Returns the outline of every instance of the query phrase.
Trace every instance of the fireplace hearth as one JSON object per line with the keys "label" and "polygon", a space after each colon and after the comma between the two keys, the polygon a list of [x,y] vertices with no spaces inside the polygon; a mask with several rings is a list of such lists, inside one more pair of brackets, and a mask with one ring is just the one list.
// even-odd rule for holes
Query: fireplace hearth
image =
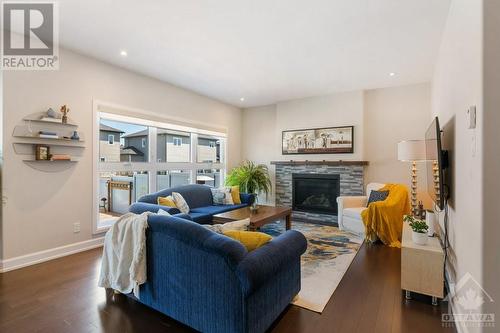
{"label": "fireplace hearth", "polygon": [[294,211],[296,211],[333,215],[337,215],[337,205],[336,200],[340,193],[340,174],[321,174],[299,173],[294,173],[292,176],[292,207]]}

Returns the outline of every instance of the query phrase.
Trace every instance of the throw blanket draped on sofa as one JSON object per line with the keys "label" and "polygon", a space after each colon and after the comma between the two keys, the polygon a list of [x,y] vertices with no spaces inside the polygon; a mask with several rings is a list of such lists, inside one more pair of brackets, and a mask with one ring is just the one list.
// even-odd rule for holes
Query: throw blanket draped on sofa
{"label": "throw blanket draped on sofa", "polygon": [[387,184],[378,191],[389,191],[389,195],[384,201],[372,202],[367,209],[363,210],[361,214],[365,227],[366,239],[370,241],[374,241],[378,238],[386,245],[393,247],[401,247],[401,241],[403,221],[403,216],[410,213],[409,195],[406,186],[399,184]]}
{"label": "throw blanket draped on sofa", "polygon": [[131,293],[133,290],[135,296],[139,298],[138,292],[139,290],[138,286],[146,282],[146,229],[148,225],[147,221],[148,217],[151,213],[146,212],[140,215],[128,213],[119,218],[108,231],[105,237],[101,269],[98,285],[105,288],[111,288],[125,294]]}

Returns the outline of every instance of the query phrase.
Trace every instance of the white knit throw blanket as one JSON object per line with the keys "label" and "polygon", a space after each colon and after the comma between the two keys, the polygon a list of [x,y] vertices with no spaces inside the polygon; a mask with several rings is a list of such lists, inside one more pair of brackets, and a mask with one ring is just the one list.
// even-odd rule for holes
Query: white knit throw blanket
{"label": "white knit throw blanket", "polygon": [[127,294],[133,291],[135,296],[139,299],[139,285],[146,283],[146,237],[145,233],[148,226],[147,222],[148,216],[152,213],[146,212],[140,215],[128,213],[120,217],[108,231],[105,237],[100,276],[98,284],[100,287],[111,288],[125,294]]}

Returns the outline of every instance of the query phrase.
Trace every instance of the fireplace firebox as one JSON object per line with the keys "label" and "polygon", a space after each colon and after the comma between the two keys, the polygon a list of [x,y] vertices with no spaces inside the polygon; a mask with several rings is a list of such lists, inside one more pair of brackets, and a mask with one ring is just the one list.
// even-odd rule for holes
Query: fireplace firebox
{"label": "fireplace firebox", "polygon": [[336,199],[340,194],[340,175],[336,174],[320,174],[294,173],[292,176],[292,206],[293,210],[305,212],[325,214],[334,215],[338,214]]}

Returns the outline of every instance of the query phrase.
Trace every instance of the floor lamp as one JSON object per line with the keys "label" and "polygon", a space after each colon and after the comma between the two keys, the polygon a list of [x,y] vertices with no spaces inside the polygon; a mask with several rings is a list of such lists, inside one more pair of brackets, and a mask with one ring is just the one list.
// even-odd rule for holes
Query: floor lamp
{"label": "floor lamp", "polygon": [[398,143],[398,160],[412,163],[411,174],[411,203],[412,215],[416,214],[418,208],[417,199],[417,161],[426,161],[425,146],[425,140],[408,140],[406,141],[402,141]]}

